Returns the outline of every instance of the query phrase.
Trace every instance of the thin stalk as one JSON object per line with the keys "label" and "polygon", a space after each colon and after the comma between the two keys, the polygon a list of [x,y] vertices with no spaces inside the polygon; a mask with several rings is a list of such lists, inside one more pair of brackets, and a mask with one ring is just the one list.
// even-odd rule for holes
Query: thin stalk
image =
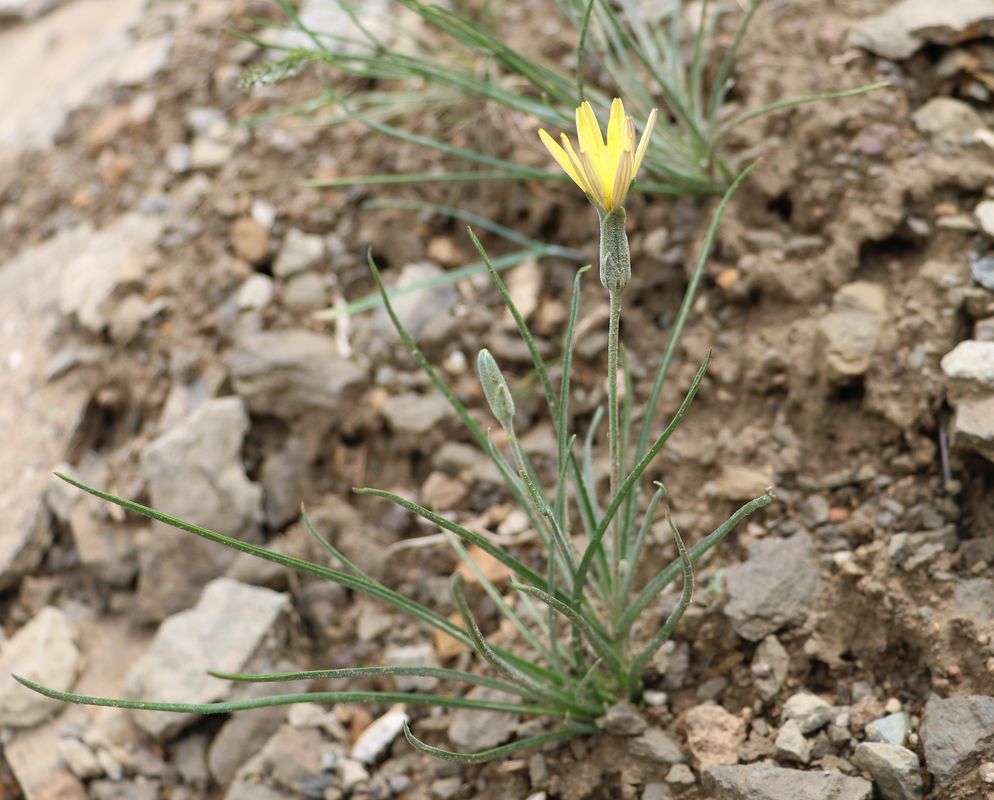
{"label": "thin stalk", "polygon": [[[617,493],[620,481],[621,463],[621,445],[619,425],[619,411],[617,385],[619,350],[619,334],[621,306],[621,291],[609,291],[610,302],[608,343],[608,405],[610,458],[611,462],[610,475],[610,495],[612,499]],[[616,586],[619,580],[619,568],[622,552],[620,520],[615,519],[612,528],[612,584]]]}
{"label": "thin stalk", "polygon": [[516,752],[552,742],[568,740],[579,736],[595,734],[599,730],[593,725],[578,725],[557,731],[541,734],[486,750],[465,754],[429,745],[414,736],[409,727],[405,722],[404,732],[407,742],[415,749],[438,758],[465,763],[478,763],[505,757]]}

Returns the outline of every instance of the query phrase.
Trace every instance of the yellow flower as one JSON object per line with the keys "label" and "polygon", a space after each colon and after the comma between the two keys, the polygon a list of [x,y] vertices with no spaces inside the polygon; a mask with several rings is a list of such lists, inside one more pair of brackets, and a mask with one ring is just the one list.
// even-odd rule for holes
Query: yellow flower
{"label": "yellow flower", "polygon": [[576,124],[580,150],[578,156],[565,134],[561,134],[562,147],[544,130],[539,131],[540,138],[560,166],[598,208],[606,214],[623,206],[646,152],[658,112],[654,109],[650,114],[636,149],[635,142],[635,125],[631,117],[626,117],[622,101],[616,97],[612,103],[605,144],[597,119],[589,103],[585,101],[576,110]]}

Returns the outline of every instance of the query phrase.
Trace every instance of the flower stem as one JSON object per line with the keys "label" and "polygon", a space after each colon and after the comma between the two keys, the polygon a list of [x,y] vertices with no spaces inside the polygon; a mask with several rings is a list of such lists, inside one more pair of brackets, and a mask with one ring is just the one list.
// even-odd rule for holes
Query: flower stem
{"label": "flower stem", "polygon": [[[610,467],[610,496],[614,498],[620,484],[621,454],[621,441],[619,421],[618,387],[619,335],[621,304],[621,291],[610,290],[609,292],[610,302],[608,344],[608,398]],[[612,523],[612,556],[613,586],[620,585],[620,563],[622,556],[622,529],[620,516],[616,515]]]}

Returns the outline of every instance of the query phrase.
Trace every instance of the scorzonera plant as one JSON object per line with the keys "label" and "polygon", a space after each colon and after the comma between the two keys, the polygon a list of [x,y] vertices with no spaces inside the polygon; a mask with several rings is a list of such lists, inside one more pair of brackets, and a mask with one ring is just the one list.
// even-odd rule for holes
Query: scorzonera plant
{"label": "scorzonera plant", "polygon": [[[659,483],[651,494],[643,492],[643,475],[687,413],[706,373],[708,360],[701,364],[685,398],[661,431],[654,433],[661,390],[694,298],[721,213],[746,172],[736,179],[715,215],[670,334],[638,430],[632,413],[631,380],[619,339],[623,295],[631,274],[624,206],[652,134],[655,114],[651,114],[637,143],[634,123],[616,98],[604,138],[592,108],[584,102],[576,112],[578,152],[564,134],[559,145],[543,130],[540,137],[561,167],[595,205],[600,221],[600,278],[609,298],[607,409],[610,474],[608,495],[601,496],[594,478],[593,453],[601,412],[596,415],[581,447],[569,430],[570,378],[583,268],[577,273],[562,352],[560,384],[557,389],[533,337],[478,238],[469,232],[530,352],[555,430],[554,474],[541,476],[518,441],[514,394],[491,352],[479,351],[478,368],[483,391],[506,446],[498,446],[435,371],[395,314],[373,258],[369,266],[399,335],[421,369],[449,401],[474,441],[498,468],[508,493],[526,514],[543,548],[544,568],[528,566],[535,561],[396,493],[369,488],[355,490],[396,503],[440,528],[518,636],[513,646],[498,647],[480,629],[457,572],[449,584],[461,624],[396,592],[364,572],[314,529],[304,512],[304,524],[338,564],[329,567],[242,542],[61,476],[77,487],[128,510],[247,553],[331,581],[384,602],[471,648],[495,675],[428,666],[377,666],[257,675],[212,672],[216,677],[239,681],[280,681],[388,676],[431,676],[452,684],[452,695],[374,691],[308,692],[210,704],[100,698],[56,691],[19,676],[20,683],[49,697],[79,703],[138,709],[207,714],[302,702],[390,702],[538,715],[558,722],[549,731],[477,753],[459,753],[424,743],[406,726],[405,735],[414,747],[440,757],[474,762],[495,758],[535,745],[597,732],[596,722],[615,703],[638,698],[645,665],[671,634],[691,599],[694,562],[726,536],[743,518],[774,499],[770,491],[741,507],[719,527],[687,548],[666,507],[662,507],[679,556],[640,585],[635,582],[651,523],[663,503],[665,488]],[[653,606],[663,589],[681,579],[680,599],[662,624],[646,637],[634,635],[636,622]],[[508,568],[513,577],[507,596],[489,581],[470,556],[465,545],[475,545]],[[507,702],[460,694],[465,686],[482,686],[505,693]],[[627,389],[623,403],[619,401],[619,376]]]}

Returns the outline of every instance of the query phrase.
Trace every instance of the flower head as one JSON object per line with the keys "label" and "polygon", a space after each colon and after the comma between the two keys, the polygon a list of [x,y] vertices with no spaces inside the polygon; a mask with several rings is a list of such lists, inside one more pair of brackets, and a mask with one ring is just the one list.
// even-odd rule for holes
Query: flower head
{"label": "flower head", "polygon": [[616,97],[612,103],[605,142],[592,108],[586,100],[576,110],[576,125],[580,151],[578,156],[566,135],[561,133],[562,147],[544,130],[539,131],[540,138],[560,166],[598,208],[605,214],[623,206],[646,152],[655,122],[657,111],[653,110],[650,114],[637,148],[635,144],[635,126],[632,117],[626,117],[622,101]]}

